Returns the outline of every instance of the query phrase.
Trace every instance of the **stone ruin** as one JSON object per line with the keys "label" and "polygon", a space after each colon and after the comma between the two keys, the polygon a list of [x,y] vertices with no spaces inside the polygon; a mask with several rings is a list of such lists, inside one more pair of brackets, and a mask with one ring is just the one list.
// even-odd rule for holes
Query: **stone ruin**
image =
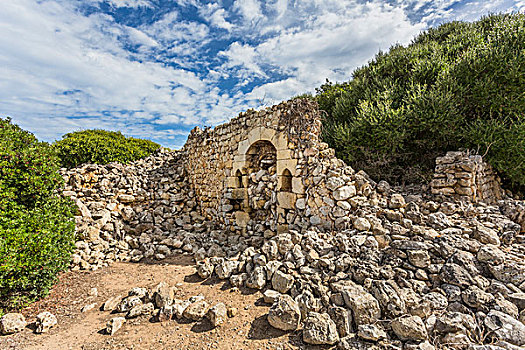
{"label": "stone ruin", "polygon": [[457,201],[467,201],[476,202],[480,201],[492,204],[505,197],[505,193],[501,186],[501,181],[491,166],[483,161],[481,155],[472,155],[467,152],[448,152],[445,156],[436,158],[436,166],[433,181],[430,182],[432,194],[450,197]]}
{"label": "stone ruin", "polygon": [[405,193],[383,181],[375,183],[362,171],[357,172],[335,156],[335,152],[320,140],[321,123],[316,105],[304,100],[293,100],[259,111],[250,110],[215,128],[193,129],[181,151],[160,150],[157,154],[129,164],[87,165],[62,172],[66,182],[64,193],[77,203],[79,214],[76,218],[78,238],[72,269],[97,269],[116,261],[161,260],[172,254],[189,253],[195,256],[197,273],[204,279],[215,275],[230,282],[232,286],[258,289],[264,292],[264,300],[272,304],[268,317],[271,326],[285,330],[302,328],[303,340],[309,344],[337,344],[340,349],[477,349],[482,350],[521,349],[525,343],[525,202],[507,197],[491,169],[480,157],[462,153],[450,153],[436,161],[436,174],[429,193]]}

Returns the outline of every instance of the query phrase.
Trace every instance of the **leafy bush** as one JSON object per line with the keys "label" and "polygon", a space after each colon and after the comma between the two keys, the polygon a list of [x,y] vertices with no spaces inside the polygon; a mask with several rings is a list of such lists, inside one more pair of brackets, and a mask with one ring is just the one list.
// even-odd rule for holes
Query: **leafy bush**
{"label": "leafy bush", "polygon": [[87,130],[65,134],[62,140],[56,142],[54,146],[63,166],[68,168],[75,167],[81,164],[88,163],[106,164],[112,162],[120,162],[125,163],[146,157],[161,147],[153,141],[126,137],[119,132],[115,132],[102,130]]}
{"label": "leafy bush", "polygon": [[327,83],[318,88],[316,97],[321,109],[325,111],[324,138],[336,151],[338,156],[354,167],[366,170],[372,177],[398,183],[427,181],[432,171],[435,157],[448,151],[463,148],[479,150],[512,188],[524,191],[525,184],[525,14],[504,14],[487,16],[474,23],[455,22],[447,23],[422,33],[407,47],[395,45],[386,53],[381,52],[368,64],[354,71],[352,80],[341,84]]}
{"label": "leafy bush", "polygon": [[51,146],[44,142],[40,142],[30,133],[11,123],[11,119],[0,119],[0,308],[15,309],[46,294],[55,281],[58,273],[67,267],[73,246],[74,236],[73,206],[70,200],[56,194],[63,181],[58,172],[58,159]]}

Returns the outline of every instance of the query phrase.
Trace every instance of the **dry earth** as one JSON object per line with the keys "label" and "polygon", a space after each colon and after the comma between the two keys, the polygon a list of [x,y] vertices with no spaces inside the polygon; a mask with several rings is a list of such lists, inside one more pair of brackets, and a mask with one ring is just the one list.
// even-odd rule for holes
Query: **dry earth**
{"label": "dry earth", "polygon": [[[126,263],[115,263],[109,267],[95,271],[72,271],[62,274],[58,283],[48,297],[34,304],[22,311],[30,325],[20,333],[0,338],[0,349],[54,350],[71,349],[93,350],[110,349],[242,349],[317,349],[302,343],[300,331],[293,333],[286,333],[270,327],[266,319],[269,306],[263,303],[260,293],[249,289],[232,290],[228,282],[212,279],[202,281],[195,272],[191,256],[176,256],[162,262]],[[146,317],[130,320],[113,336],[106,335],[103,331],[108,320],[116,316],[100,310],[100,306],[110,297],[120,294],[124,296],[133,287],[154,287],[162,281],[178,286],[177,298],[186,299],[194,295],[202,294],[211,305],[221,302],[239,309],[238,314],[220,327],[212,329],[208,320],[197,322],[179,322],[174,320],[162,323],[152,322]],[[32,333],[31,324],[38,312],[49,311],[57,316],[59,324],[45,334],[39,335]],[[97,308],[84,313],[80,313],[81,307],[96,302]],[[98,296],[89,296],[92,287],[98,288]]]}

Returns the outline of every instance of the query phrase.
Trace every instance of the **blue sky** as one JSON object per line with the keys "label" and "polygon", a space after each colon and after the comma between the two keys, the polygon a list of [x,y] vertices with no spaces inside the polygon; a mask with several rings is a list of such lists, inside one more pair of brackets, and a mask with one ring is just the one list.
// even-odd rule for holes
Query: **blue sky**
{"label": "blue sky", "polygon": [[333,81],[348,81],[353,70],[369,61],[380,50],[386,50],[395,43],[406,44],[422,30],[450,20],[474,20],[490,12],[525,11],[525,0],[348,0],[273,0],[267,1],[249,0],[199,1],[191,0],[0,0],[0,117],[11,116],[15,122],[45,141],[59,140],[64,133],[93,128],[123,131],[126,135],[151,139],[169,147],[177,148],[183,145],[189,131],[195,126],[214,126],[224,122],[246,109],[268,106],[304,92],[311,92],[327,78]]}

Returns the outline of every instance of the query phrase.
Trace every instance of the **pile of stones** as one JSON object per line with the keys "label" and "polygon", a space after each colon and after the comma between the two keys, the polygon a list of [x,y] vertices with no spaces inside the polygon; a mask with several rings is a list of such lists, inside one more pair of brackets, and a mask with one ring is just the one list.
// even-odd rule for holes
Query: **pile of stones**
{"label": "pile of stones", "polygon": [[[203,218],[187,178],[183,155],[178,152],[162,152],[132,165],[87,166],[64,173],[70,196],[76,200],[79,207],[78,230],[85,238],[77,243],[76,268],[94,269],[116,260],[137,261],[145,257],[160,259],[175,253],[194,254],[198,274],[204,279],[215,275],[234,286],[262,290],[264,299],[272,305],[267,319],[273,327],[289,331],[302,330],[303,340],[309,344],[336,344],[343,349],[424,349],[447,348],[488,350],[518,349],[525,344],[525,202],[506,197],[491,204],[449,200],[444,197],[433,199],[430,194],[397,193],[384,181],[375,184],[363,171],[356,173],[329,154],[306,166],[304,184],[308,188],[306,197],[297,200],[286,221],[291,224],[286,232],[277,232],[270,217],[248,224],[244,231],[228,231]],[[265,172],[250,174],[248,189],[254,208],[271,214],[274,203],[275,174]],[[140,311],[164,314],[156,303],[141,298]]]}
{"label": "pile of stones", "polygon": [[496,173],[490,165],[484,162],[481,155],[472,155],[467,152],[448,152],[445,156],[436,158],[436,166],[433,179],[430,184],[432,193],[436,195],[442,195],[446,197],[451,197],[457,200],[480,200],[491,203],[505,197],[505,193],[501,186],[501,182]]}
{"label": "pile of stones", "polygon": [[[266,239],[260,248],[250,247],[232,257],[218,257],[202,258],[208,254],[202,247],[196,255],[198,273],[203,279],[215,275],[238,287],[245,286],[263,291],[264,300],[272,305],[268,317],[271,326],[284,330],[303,329],[303,340],[310,344],[337,344],[344,349],[364,348],[371,349],[385,347],[393,349],[433,349],[438,346],[461,349],[518,349],[525,345],[525,248],[520,226],[508,218],[497,205],[444,202],[407,202],[401,194],[390,193],[384,206],[371,204],[356,211],[352,229],[335,232],[322,232],[312,229],[301,232],[292,230]],[[382,192],[389,193],[385,184],[381,184]]]}
{"label": "pile of stones", "polygon": [[224,303],[220,302],[213,305],[207,302],[202,295],[193,296],[186,300],[177,299],[176,296],[178,289],[176,286],[171,286],[165,282],[161,282],[152,290],[141,287],[136,287],[130,290],[127,296],[123,297],[120,295],[111,297],[101,306],[101,310],[106,311],[125,314],[125,316],[119,316],[111,318],[107,323],[105,329],[107,334],[114,335],[122,326],[127,320],[136,318],[141,316],[150,317],[150,320],[156,322],[165,322],[174,319],[180,320],[183,319],[197,322],[207,318],[213,327],[221,326],[229,317],[233,317],[237,314],[237,309],[232,307],[227,307]]}
{"label": "pile of stones", "polygon": [[259,227],[252,229],[263,230],[275,228],[273,223],[276,216],[276,211],[277,199],[276,195],[277,183],[277,175],[275,171],[275,166],[268,169],[262,169],[257,172],[249,174],[248,179],[248,189],[249,207],[252,208],[254,221],[259,222]]}

